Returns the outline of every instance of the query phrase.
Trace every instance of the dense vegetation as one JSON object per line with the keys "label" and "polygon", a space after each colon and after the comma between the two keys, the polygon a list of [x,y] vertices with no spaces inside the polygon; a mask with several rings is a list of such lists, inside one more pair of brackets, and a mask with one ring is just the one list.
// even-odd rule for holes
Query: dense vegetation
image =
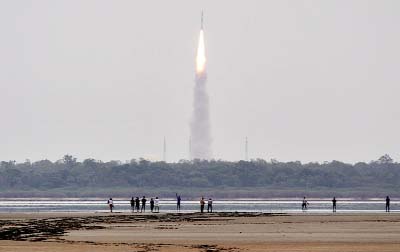
{"label": "dense vegetation", "polygon": [[196,197],[202,194],[210,194],[220,197],[254,197],[301,196],[305,193],[309,196],[324,196],[329,197],[333,194],[344,197],[381,197],[386,194],[390,194],[395,197],[400,197],[400,163],[396,163],[387,155],[369,163],[348,164],[337,161],[322,163],[279,162],[275,160],[267,161],[259,159],[250,161],[229,162],[225,161],[182,161],[177,163],[151,162],[143,159],[122,163],[117,161],[103,162],[90,159],[79,162],[73,156],[67,155],[62,159],[56,162],[45,160],[34,162],[17,163],[13,161],[0,163],[0,196],[7,197],[41,196],[68,197],[82,196],[103,197],[110,195],[117,196],[128,196],[135,192],[139,194],[149,193],[161,195],[165,197],[173,197],[176,191],[189,197]]}

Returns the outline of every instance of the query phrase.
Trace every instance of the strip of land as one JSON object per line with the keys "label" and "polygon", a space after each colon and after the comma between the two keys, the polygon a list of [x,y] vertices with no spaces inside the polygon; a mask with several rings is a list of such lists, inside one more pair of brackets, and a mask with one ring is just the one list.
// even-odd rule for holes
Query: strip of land
{"label": "strip of land", "polygon": [[182,214],[146,214],[62,213],[38,213],[24,214],[0,214],[0,251],[59,251],[63,252],[100,251],[143,251],[178,252],[247,251],[251,252],[272,251],[338,251],[342,252],[351,251],[399,251],[400,245],[400,213],[380,214],[298,214],[224,213],[202,214],[198,213]]}

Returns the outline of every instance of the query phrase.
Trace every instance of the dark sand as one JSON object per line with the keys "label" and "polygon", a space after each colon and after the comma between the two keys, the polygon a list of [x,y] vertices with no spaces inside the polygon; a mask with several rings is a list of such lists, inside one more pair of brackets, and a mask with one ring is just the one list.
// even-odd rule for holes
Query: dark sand
{"label": "dark sand", "polygon": [[400,213],[382,214],[306,214],[284,215],[232,213],[198,214],[159,214],[155,215],[147,214],[81,214],[0,214],[0,251],[142,251],[179,252],[246,251],[332,251],[400,251]]}

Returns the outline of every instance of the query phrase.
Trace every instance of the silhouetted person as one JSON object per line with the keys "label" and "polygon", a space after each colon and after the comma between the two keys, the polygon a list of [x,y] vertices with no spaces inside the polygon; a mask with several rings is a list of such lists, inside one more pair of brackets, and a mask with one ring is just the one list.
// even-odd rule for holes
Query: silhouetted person
{"label": "silhouetted person", "polygon": [[306,197],[304,197],[302,203],[302,210],[304,211],[308,209],[308,204],[309,204],[306,199]]}
{"label": "silhouetted person", "polygon": [[210,199],[209,197],[208,202],[207,212],[212,212],[213,211],[213,207],[212,206],[213,202],[211,198]]}
{"label": "silhouetted person", "polygon": [[333,212],[336,212],[336,199],[334,196],[332,201],[333,207]]}
{"label": "silhouetted person", "polygon": [[130,201],[130,204],[132,212],[134,212],[135,208],[135,201],[133,196]]}
{"label": "silhouetted person", "polygon": [[144,195],[141,201],[142,205],[141,206],[141,212],[145,212],[146,202],[147,201],[145,197]]}
{"label": "silhouetted person", "polygon": [[159,199],[157,196],[154,201],[155,210],[158,214],[159,210]]}
{"label": "silhouetted person", "polygon": [[386,212],[390,212],[390,199],[388,195],[386,198]]}
{"label": "silhouetted person", "polygon": [[139,197],[136,197],[135,201],[135,205],[137,212],[139,212],[140,206],[140,202]]}
{"label": "silhouetted person", "polygon": [[154,209],[154,200],[152,197],[150,200],[150,209],[152,213]]}
{"label": "silhouetted person", "polygon": [[200,210],[202,214],[204,212],[205,202],[204,198],[203,196],[200,200]]}
{"label": "silhouetted person", "polygon": [[114,207],[112,198],[110,198],[107,203],[109,206],[111,214],[113,211],[113,209]]}
{"label": "silhouetted person", "polygon": [[176,193],[177,205],[177,211],[180,211],[181,207],[181,196]]}

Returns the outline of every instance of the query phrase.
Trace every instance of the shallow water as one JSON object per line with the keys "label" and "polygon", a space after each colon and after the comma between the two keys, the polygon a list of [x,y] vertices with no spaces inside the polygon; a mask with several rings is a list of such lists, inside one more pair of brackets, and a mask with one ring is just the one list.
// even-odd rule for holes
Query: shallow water
{"label": "shallow water", "polygon": [[[0,199],[0,212],[103,212],[108,211],[107,199],[56,199],[17,199],[13,200],[9,199]],[[279,213],[302,212],[301,207],[301,199],[297,200],[287,199],[248,199],[232,200],[226,199],[224,200],[214,200],[213,205],[214,211],[221,212],[232,212],[236,211],[241,212],[268,212]],[[380,200],[375,199],[367,200],[353,200],[349,199],[343,200],[338,199],[337,204],[337,212],[385,212],[385,203],[384,199]],[[309,206],[307,212],[317,213],[332,212],[332,200],[314,199],[309,201]],[[160,212],[176,212],[176,201],[171,199],[160,200]],[[199,201],[185,201],[183,200],[181,204],[181,212],[192,212],[199,211]],[[115,212],[131,212],[129,200],[114,199]],[[400,212],[400,201],[395,201],[391,200],[391,212]],[[149,200],[146,206],[146,210],[149,211]]]}

